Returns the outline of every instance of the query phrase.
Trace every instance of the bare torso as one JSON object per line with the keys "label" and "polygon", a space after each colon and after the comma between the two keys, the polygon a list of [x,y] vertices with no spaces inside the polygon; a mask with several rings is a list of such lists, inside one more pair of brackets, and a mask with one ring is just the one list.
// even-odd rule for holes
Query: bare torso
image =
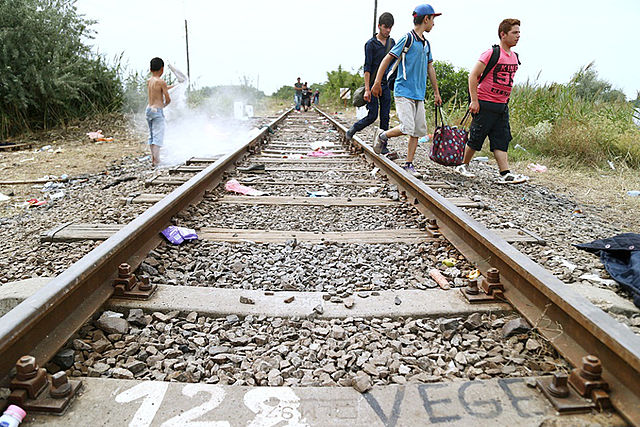
{"label": "bare torso", "polygon": [[167,97],[163,94],[167,93],[167,85],[165,81],[158,77],[152,76],[148,81],[148,103],[149,107],[163,108],[169,103]]}

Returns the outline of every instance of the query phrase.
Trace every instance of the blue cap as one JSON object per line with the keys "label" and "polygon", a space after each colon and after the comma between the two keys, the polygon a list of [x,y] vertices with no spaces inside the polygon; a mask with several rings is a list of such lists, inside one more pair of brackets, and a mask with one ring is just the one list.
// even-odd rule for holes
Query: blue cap
{"label": "blue cap", "polygon": [[442,14],[440,13],[436,13],[431,5],[427,4],[423,4],[416,7],[413,12],[413,16],[420,16],[433,15],[438,16]]}

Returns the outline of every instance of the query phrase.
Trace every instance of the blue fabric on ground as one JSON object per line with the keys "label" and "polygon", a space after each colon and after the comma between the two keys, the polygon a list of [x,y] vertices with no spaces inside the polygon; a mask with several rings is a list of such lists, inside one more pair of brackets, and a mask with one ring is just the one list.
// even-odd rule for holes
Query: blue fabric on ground
{"label": "blue fabric on ground", "polygon": [[601,261],[610,276],[632,295],[633,301],[636,306],[640,307],[640,234],[634,233],[625,233],[605,239],[599,239],[589,243],[573,245],[592,253],[599,253]]}

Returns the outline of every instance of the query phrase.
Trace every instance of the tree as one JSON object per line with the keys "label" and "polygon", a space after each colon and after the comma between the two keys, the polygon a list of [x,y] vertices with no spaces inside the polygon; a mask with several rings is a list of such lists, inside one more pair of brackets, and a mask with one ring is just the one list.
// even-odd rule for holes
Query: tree
{"label": "tree", "polygon": [[272,96],[279,99],[288,100],[293,100],[295,90],[293,86],[291,85],[284,85],[274,92]]}
{"label": "tree", "polygon": [[[450,63],[445,61],[434,61],[434,67],[441,97],[444,104],[452,100],[455,104],[468,103],[468,78],[469,72],[463,68],[456,70],[454,66]],[[427,92],[429,95],[429,90]]]}
{"label": "tree", "polygon": [[359,87],[364,85],[364,78],[358,74],[359,72],[352,73],[342,69],[341,65],[339,65],[337,70],[327,72],[327,82],[324,86],[324,95],[334,99],[339,99],[339,92],[340,88],[350,88],[352,93]]}
{"label": "tree", "polygon": [[103,58],[92,53],[83,40],[93,37],[90,27],[94,22],[83,18],[76,13],[75,0],[2,0],[0,4],[0,84],[0,137],[35,128],[45,128],[65,123],[68,119],[82,117],[95,112],[116,110],[120,108],[123,98],[118,66],[109,66]]}
{"label": "tree", "polygon": [[625,101],[626,97],[622,91],[613,88],[611,83],[599,78],[595,66],[595,62],[592,62],[582,68],[572,76],[569,85],[575,89],[577,95],[585,100],[616,101]]}

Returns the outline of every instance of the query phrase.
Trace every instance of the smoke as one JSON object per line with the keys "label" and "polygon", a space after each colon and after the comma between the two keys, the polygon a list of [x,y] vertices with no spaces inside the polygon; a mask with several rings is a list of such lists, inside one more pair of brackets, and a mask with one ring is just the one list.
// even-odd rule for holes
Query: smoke
{"label": "smoke", "polygon": [[[180,164],[193,157],[210,157],[226,154],[236,149],[248,141],[250,137],[257,133],[258,129],[252,127],[246,117],[234,117],[234,103],[229,96],[221,96],[218,91],[215,96],[204,97],[200,93],[196,103],[188,102],[187,96],[188,80],[176,84],[169,92],[172,101],[165,109],[165,125],[164,144],[160,151],[160,164],[163,168]],[[247,105],[251,100],[242,99],[243,105]],[[197,107],[190,105],[197,103]]]}

